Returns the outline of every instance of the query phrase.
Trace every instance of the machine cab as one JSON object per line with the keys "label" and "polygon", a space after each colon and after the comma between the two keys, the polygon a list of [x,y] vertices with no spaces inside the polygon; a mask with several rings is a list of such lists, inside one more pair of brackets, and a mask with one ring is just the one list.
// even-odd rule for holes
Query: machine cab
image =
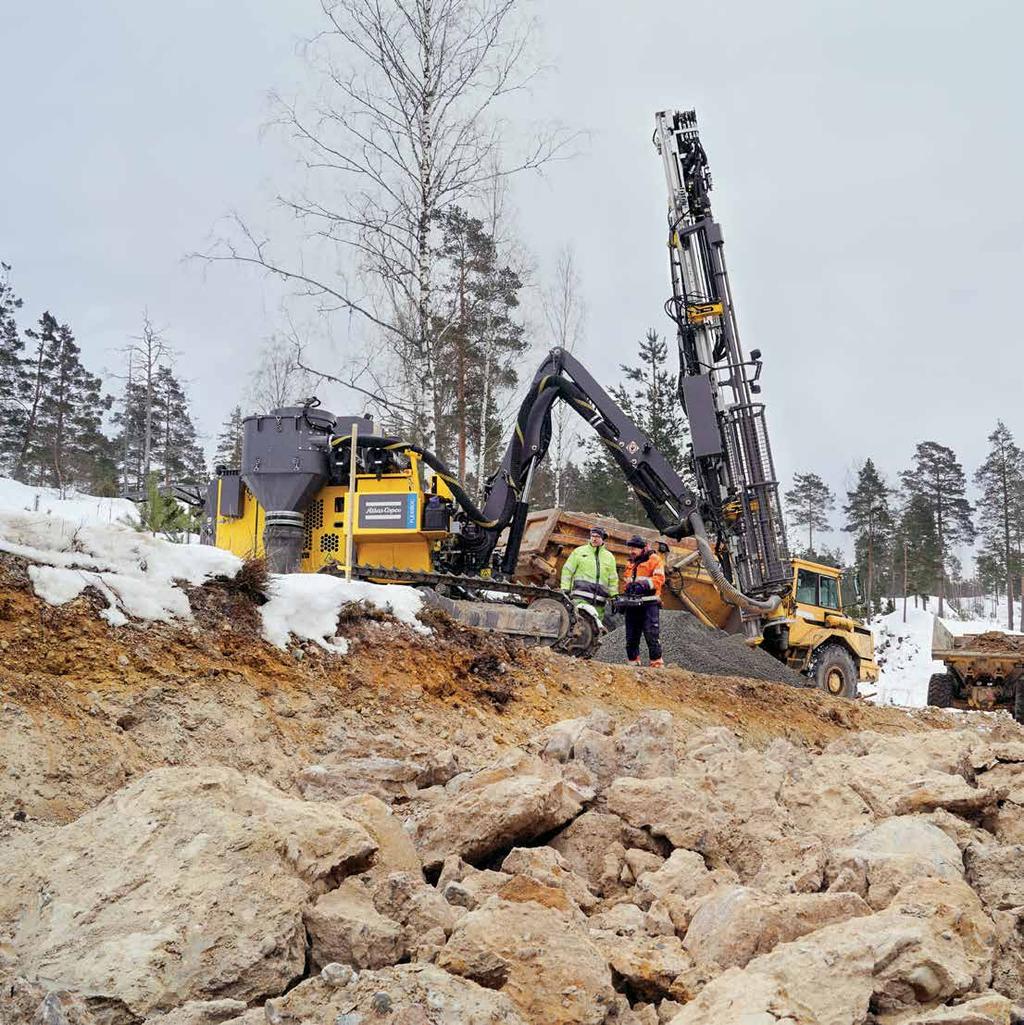
{"label": "machine cab", "polygon": [[793,596],[798,612],[804,618],[809,615],[816,620],[825,620],[826,616],[843,616],[842,588],[841,583],[842,570],[836,568],[800,559],[793,559],[794,575]]}

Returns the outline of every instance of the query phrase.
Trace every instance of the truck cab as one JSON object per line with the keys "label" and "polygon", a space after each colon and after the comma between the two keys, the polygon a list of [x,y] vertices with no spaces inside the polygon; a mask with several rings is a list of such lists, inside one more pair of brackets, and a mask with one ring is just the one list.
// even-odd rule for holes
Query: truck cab
{"label": "truck cab", "polygon": [[822,690],[837,696],[856,697],[858,681],[877,681],[879,670],[875,661],[871,630],[845,613],[843,598],[844,570],[794,557],[792,585],[777,615],[765,622],[762,646],[791,667],[811,677]]}

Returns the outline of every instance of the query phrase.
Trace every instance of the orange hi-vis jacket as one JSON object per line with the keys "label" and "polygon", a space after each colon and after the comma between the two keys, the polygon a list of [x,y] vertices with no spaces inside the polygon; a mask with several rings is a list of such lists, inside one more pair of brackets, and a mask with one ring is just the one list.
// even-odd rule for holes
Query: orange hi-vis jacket
{"label": "orange hi-vis jacket", "polygon": [[660,594],[665,581],[665,571],[661,557],[651,549],[644,549],[637,558],[631,558],[626,568],[625,575],[626,586],[633,583],[641,585],[645,593],[638,595],[642,601],[660,601]]}

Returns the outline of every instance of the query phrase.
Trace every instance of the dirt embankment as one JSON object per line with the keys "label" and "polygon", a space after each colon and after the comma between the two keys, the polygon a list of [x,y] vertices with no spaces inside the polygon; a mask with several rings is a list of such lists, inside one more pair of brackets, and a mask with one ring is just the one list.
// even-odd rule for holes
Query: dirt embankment
{"label": "dirt embankment", "polygon": [[817,748],[850,729],[893,733],[949,727],[951,718],[935,711],[905,712],[838,700],[783,685],[691,673],[679,669],[641,670],[562,657],[545,650],[524,651],[499,639],[480,637],[438,620],[429,638],[354,611],[341,632],[351,640],[351,652],[343,659],[309,645],[282,652],[261,640],[257,608],[244,596],[212,584],[190,592],[195,621],[188,625],[111,628],[86,596],[57,608],[34,597],[22,564],[0,556],[0,706],[6,770],[0,783],[0,823],[16,815],[48,821],[69,821],[148,769],[170,765],[222,764],[261,776],[291,791],[296,773],[340,748],[380,752],[388,739],[404,745],[453,746],[466,768],[483,763],[531,737],[543,726],[601,708],[621,723],[650,707],[671,711],[680,744],[693,731],[725,724],[744,742],[764,746],[777,736]]}

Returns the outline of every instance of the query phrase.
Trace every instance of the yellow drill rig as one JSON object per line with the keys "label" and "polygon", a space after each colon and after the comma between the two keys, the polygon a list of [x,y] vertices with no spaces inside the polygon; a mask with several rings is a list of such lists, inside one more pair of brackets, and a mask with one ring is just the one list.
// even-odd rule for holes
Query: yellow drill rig
{"label": "yellow drill rig", "polygon": [[678,392],[690,426],[689,460],[698,487],[692,489],[578,360],[563,350],[553,349],[538,369],[517,414],[515,428],[500,466],[488,480],[480,507],[436,456],[408,440],[380,435],[368,419],[333,416],[310,402],[245,419],[240,468],[220,470],[207,495],[204,539],[243,556],[265,555],[273,572],[337,571],[351,542],[351,572],[360,579],[413,584],[460,620],[580,654],[592,653],[601,636],[597,617],[545,582],[517,575],[535,469],[549,447],[552,405],[562,401],[584,418],[602,441],[666,544],[690,549],[680,573],[687,606],[705,622],[740,634],[836,695],[856,696],[858,679],[877,679],[871,632],[844,613],[839,570],[789,556],[760,389],[761,352],[741,348],[724,257],[722,233],[709,208],[710,176],[693,111],[656,114],[655,140],[669,185],[669,254],[673,292],[665,307],[676,326],[680,363]]}

